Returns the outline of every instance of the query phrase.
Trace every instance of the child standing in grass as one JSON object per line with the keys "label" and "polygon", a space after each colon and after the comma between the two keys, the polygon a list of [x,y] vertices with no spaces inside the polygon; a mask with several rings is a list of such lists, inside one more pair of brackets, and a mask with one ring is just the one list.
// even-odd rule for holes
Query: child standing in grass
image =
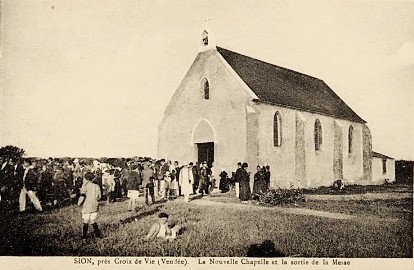
{"label": "child standing in grass", "polygon": [[99,206],[98,202],[101,196],[100,188],[97,184],[92,182],[94,178],[94,174],[91,172],[87,172],[84,177],[84,181],[82,186],[80,190],[80,197],[78,203],[79,206],[82,206],[82,219],[83,223],[82,236],[82,240],[85,240],[87,237],[88,227],[90,223],[93,228],[95,237],[102,238],[101,233],[96,222],[98,210],[98,206]]}
{"label": "child standing in grass", "polygon": [[178,197],[178,182],[176,177],[176,173],[175,169],[173,169],[170,175],[171,180],[170,185],[170,192],[169,190],[170,195],[174,197]]}

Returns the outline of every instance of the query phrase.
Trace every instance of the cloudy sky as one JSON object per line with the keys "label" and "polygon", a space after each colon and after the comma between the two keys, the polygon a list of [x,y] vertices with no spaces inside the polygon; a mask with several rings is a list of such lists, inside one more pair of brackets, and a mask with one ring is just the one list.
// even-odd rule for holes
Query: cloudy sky
{"label": "cloudy sky", "polygon": [[4,0],[2,14],[2,69],[0,145],[14,144],[24,148],[30,156],[137,156],[156,155],[157,127],[165,107],[198,53],[199,36],[207,18],[219,46],[323,79],[352,108],[367,122],[372,133],[374,150],[397,158],[414,159],[414,1],[355,1],[162,1],[50,0],[40,1]]}

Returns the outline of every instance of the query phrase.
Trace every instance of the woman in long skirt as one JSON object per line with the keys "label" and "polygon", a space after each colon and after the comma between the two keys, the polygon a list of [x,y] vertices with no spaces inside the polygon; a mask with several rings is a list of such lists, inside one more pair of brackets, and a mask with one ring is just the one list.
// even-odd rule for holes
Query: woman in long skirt
{"label": "woman in long skirt", "polygon": [[250,180],[249,174],[246,169],[248,166],[248,164],[247,163],[243,163],[240,178],[240,192],[239,197],[242,202],[247,202],[250,198],[251,193],[250,188],[249,180]]}
{"label": "woman in long skirt", "polygon": [[264,170],[266,168],[261,168],[258,164],[256,174],[254,175],[253,192],[255,194],[257,194],[266,192],[267,188],[267,186],[265,176],[266,178]]}

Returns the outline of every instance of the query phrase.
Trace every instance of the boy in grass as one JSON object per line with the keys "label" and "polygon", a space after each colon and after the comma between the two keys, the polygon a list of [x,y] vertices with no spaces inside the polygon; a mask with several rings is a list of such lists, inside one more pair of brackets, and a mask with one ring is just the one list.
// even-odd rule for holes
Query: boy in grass
{"label": "boy in grass", "polygon": [[94,179],[94,173],[90,172],[85,173],[83,184],[80,190],[80,195],[78,203],[79,206],[82,206],[82,219],[83,223],[82,236],[82,240],[86,240],[87,236],[88,228],[89,224],[91,224],[93,228],[95,237],[102,238],[102,236],[97,224],[96,223],[97,214],[99,205],[98,202],[101,196],[100,186],[92,182]]}
{"label": "boy in grass", "polygon": [[166,239],[166,240],[175,239],[180,232],[181,228],[181,226],[180,225],[176,225],[172,228],[169,227],[168,221],[169,215],[163,212],[158,215],[158,222],[153,225],[145,238],[145,240],[152,240],[156,238],[156,237]]}

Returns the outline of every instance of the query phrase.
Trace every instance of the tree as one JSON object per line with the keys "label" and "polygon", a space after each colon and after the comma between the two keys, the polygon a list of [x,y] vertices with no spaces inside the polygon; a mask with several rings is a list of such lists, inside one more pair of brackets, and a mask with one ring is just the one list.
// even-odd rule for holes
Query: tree
{"label": "tree", "polygon": [[15,146],[9,145],[1,148],[0,149],[0,156],[5,158],[18,159],[22,157],[25,153],[25,150]]}

